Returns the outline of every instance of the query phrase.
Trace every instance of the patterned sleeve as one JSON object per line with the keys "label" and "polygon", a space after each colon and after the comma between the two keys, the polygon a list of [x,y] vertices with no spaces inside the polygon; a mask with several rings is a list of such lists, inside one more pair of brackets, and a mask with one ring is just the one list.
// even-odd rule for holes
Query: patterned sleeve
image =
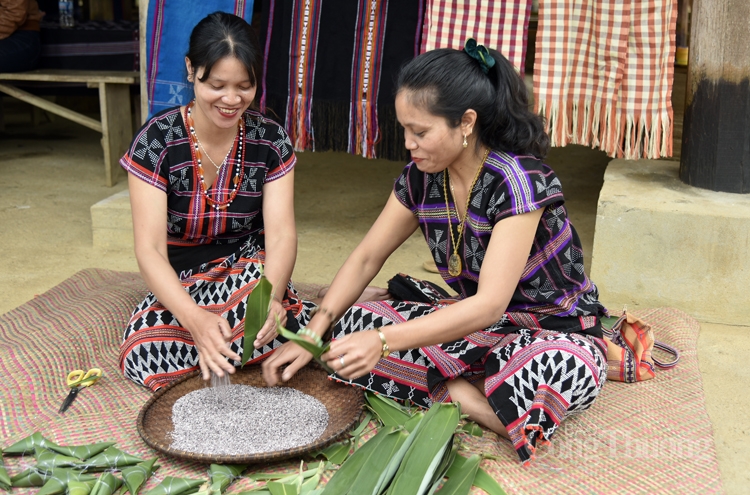
{"label": "patterned sleeve", "polygon": [[419,171],[417,167],[412,162],[405,167],[401,174],[396,180],[394,186],[394,192],[399,201],[407,208],[411,211],[416,214],[417,210],[417,205],[421,196],[420,192],[422,188],[423,179],[425,174]]}
{"label": "patterned sleeve", "polygon": [[[268,142],[270,149],[267,159],[267,172],[265,182],[270,182],[284,176],[292,170],[296,163],[296,157],[293,146],[289,137],[284,128],[273,120],[265,118],[264,121],[266,133],[263,139]],[[253,119],[247,119],[248,125],[252,127]],[[252,132],[252,129],[248,128],[248,132]]]}
{"label": "patterned sleeve", "polygon": [[136,134],[129,149],[119,161],[120,165],[128,172],[149,184],[167,193],[169,168],[167,148],[165,137],[158,124],[157,118],[152,118]]}
{"label": "patterned sleeve", "polygon": [[489,168],[499,177],[488,205],[487,217],[496,223],[505,218],[542,209],[548,205],[564,202],[561,184],[554,171],[537,159],[529,158],[514,157],[507,155],[493,155],[493,159],[488,161]]}

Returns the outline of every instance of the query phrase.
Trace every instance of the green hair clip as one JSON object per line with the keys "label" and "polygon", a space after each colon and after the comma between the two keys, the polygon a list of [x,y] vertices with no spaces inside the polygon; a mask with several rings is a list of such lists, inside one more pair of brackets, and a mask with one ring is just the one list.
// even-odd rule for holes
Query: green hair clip
{"label": "green hair clip", "polygon": [[485,74],[489,74],[489,69],[493,67],[496,62],[485,46],[477,44],[476,40],[473,38],[469,38],[465,44],[464,51],[470,56],[478,61],[482,70]]}

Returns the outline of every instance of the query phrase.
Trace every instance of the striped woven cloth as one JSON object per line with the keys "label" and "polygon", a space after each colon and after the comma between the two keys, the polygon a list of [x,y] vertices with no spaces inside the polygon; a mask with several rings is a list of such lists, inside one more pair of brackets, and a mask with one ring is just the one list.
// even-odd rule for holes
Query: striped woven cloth
{"label": "striped woven cloth", "polygon": [[425,0],[263,0],[261,24],[265,46],[265,63],[260,104],[261,110],[276,113],[287,130],[296,150],[345,151],[365,157],[404,160],[408,155],[403,144],[403,136],[395,117],[393,90],[394,81],[401,66],[418,54]]}
{"label": "striped woven cloth", "polygon": [[547,129],[553,146],[580,144],[600,148],[610,156],[631,159],[672,156],[673,109],[671,103],[675,43],[676,1],[669,0],[541,0],[539,4],[537,39],[533,81],[536,111],[547,119]]}
{"label": "striped woven cloth", "polygon": [[510,0],[499,2],[482,2],[479,9],[478,2],[470,0],[429,0],[427,7],[423,28],[421,51],[423,52],[437,48],[447,48],[462,49],[467,39],[473,37],[481,44],[499,51],[523,74],[527,43],[528,25],[532,0]]}
{"label": "striped woven cloth", "polygon": [[[0,447],[6,447],[36,431],[62,446],[114,440],[122,451],[145,458],[157,456],[160,467],[143,488],[143,493],[159,484],[167,475],[206,479],[207,465],[176,460],[150,449],[137,432],[137,414],[152,394],[121,376],[116,363],[122,331],[133,309],[147,289],[137,274],[91,269],[79,272],[56,287],[0,317]],[[496,460],[484,460],[481,467],[498,480],[508,494],[549,493],[604,493],[717,494],[722,492],[711,427],[704,403],[696,346],[700,326],[694,319],[675,309],[665,308],[635,312],[653,327],[656,338],[680,349],[682,358],[676,369],[657,371],[655,379],[635,384],[607,383],[593,406],[584,414],[568,419],[556,433],[551,446],[537,450],[537,459],[528,467],[522,467],[510,444],[485,430],[483,438],[462,436],[462,442],[468,452],[483,452],[497,456]],[[83,391],[65,415],[56,413],[67,392],[65,376],[71,369],[98,366],[105,372],[102,381]],[[299,458],[287,462],[251,466],[248,472],[299,470]],[[33,457],[2,457],[11,476],[36,463]],[[262,484],[245,478],[230,485],[228,494],[238,493]],[[301,294],[315,294],[320,286],[295,284]],[[12,495],[31,495],[37,488],[13,488]],[[322,481],[326,481],[332,472],[328,470]],[[484,493],[475,487],[472,494]]]}

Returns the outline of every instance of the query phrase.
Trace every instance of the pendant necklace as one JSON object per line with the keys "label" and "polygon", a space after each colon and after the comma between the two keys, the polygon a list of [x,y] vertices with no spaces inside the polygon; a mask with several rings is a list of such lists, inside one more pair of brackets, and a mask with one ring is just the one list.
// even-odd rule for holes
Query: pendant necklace
{"label": "pendant necklace", "polygon": [[[233,144],[230,148],[222,164],[217,166],[206,152],[206,155],[217,170],[217,174],[223,165],[228,162],[232,150],[236,149],[236,161],[232,183],[232,190],[228,197],[225,201],[219,201],[210,197],[208,193],[208,187],[205,182],[201,151],[203,147],[197,137],[194,126],[191,111],[194,101],[191,101],[185,108],[184,120],[189,132],[190,147],[192,160],[198,171],[200,186],[200,192],[208,204],[216,210],[222,210],[227,208],[233,201],[237,195],[239,187],[242,181],[244,173],[244,148],[243,144],[244,132],[244,120],[241,116],[238,122],[238,130]],[[220,193],[216,191],[217,196]]]}
{"label": "pendant necklace", "polygon": [[231,152],[234,147],[234,143],[230,146],[224,159],[221,163],[217,165],[205,149],[205,148],[200,141],[197,136],[193,131],[192,133],[194,136],[199,148],[206,154],[206,156],[216,169],[218,174],[220,170],[226,163],[230,156]]}
{"label": "pendant necklace", "polygon": [[453,250],[448,260],[448,272],[451,276],[455,277],[461,274],[462,270],[462,264],[461,259],[458,254],[459,242],[462,238],[469,210],[471,194],[479,177],[484,164],[488,157],[490,151],[488,148],[484,154],[471,185],[468,190],[464,217],[460,218],[460,214],[455,204],[455,197],[451,183],[451,191],[454,201],[458,223],[457,227],[458,235],[454,238],[451,222],[451,217],[447,189],[447,183],[450,181],[448,169],[445,169],[443,185],[450,237]]}

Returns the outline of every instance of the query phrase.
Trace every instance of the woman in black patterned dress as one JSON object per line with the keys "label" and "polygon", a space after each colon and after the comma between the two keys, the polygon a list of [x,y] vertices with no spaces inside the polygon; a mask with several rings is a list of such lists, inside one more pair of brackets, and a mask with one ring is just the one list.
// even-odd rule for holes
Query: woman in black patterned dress
{"label": "woman in black patterned dress", "polygon": [[185,106],[171,108],[154,115],[136,135],[130,148],[120,162],[128,173],[135,237],[135,251],[141,273],[151,292],[135,309],[124,335],[119,364],[127,377],[154,390],[200,367],[204,379],[233,372],[242,357],[245,301],[259,279],[262,270],[275,288],[268,319],[258,335],[250,361],[260,360],[284,341],[276,334],[274,320],[277,316],[294,330],[308,321],[312,303],[302,302],[289,279],[295,262],[297,242],[293,201],[295,153],[283,127],[253,109],[262,67],[262,55],[250,26],[239,16],[218,12],[201,20],[191,34],[189,52],[185,58],[188,80],[194,84],[195,99]]}
{"label": "woman in black patterned dress", "polygon": [[[590,407],[606,379],[606,353],[599,317],[607,313],[597,298],[597,289],[584,273],[581,243],[567,216],[561,184],[553,171],[541,161],[550,146],[540,118],[529,111],[525,84],[505,57],[470,40],[464,50],[440,49],[422,54],[403,68],[397,84],[396,109],[412,159],[396,182],[393,193],[369,233],[341,268],[306,330],[322,337],[333,324],[333,343],[324,358],[336,372],[332,378],[428,408],[433,401],[458,401],[470,418],[509,439],[522,462],[530,462],[538,445],[549,442],[563,418]],[[426,283],[402,277],[414,290],[405,299],[354,304],[357,295],[378,272],[389,255],[420,227],[445,282],[458,293],[448,300]],[[311,359],[311,355],[294,344],[285,344],[264,363],[264,376],[270,385],[287,379]]]}

